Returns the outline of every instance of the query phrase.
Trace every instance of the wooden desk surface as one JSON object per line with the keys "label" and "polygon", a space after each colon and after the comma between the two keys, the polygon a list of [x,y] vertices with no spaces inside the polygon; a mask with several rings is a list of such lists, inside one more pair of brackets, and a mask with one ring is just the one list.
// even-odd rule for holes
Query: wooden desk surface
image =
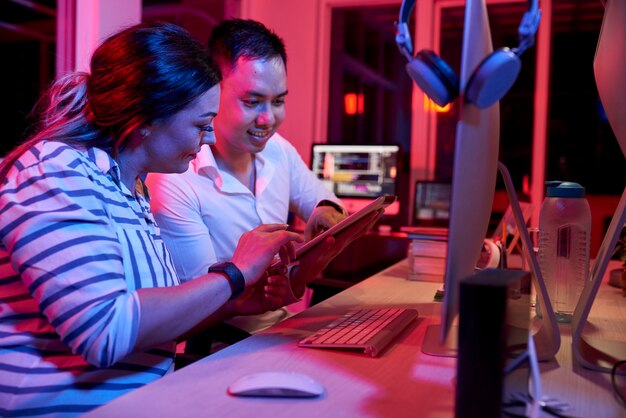
{"label": "wooden desk surface", "polygon": [[[408,267],[403,261],[386,270],[307,310],[261,333],[223,350],[147,386],[122,397],[85,415],[91,417],[200,417],[316,417],[453,417],[456,359],[431,356],[421,353],[420,348],[427,325],[439,323],[440,303],[432,301],[439,283],[415,282],[406,280]],[[360,352],[303,348],[295,346],[297,342],[352,307],[392,306],[416,307],[420,315],[378,358],[370,358]],[[561,325],[562,346],[555,360],[541,363],[543,393],[569,402],[573,408],[571,416],[596,418],[626,416],[626,411],[612,395],[609,375],[573,366],[571,358],[571,333],[568,325]],[[323,397],[312,399],[240,398],[226,394],[228,385],[241,376],[255,372],[274,370],[296,371],[312,376],[327,389]],[[626,340],[626,300],[618,290],[603,283],[598,298],[609,302],[594,305],[590,319],[590,328],[612,328],[611,334]],[[614,320],[617,312],[620,319]]]}

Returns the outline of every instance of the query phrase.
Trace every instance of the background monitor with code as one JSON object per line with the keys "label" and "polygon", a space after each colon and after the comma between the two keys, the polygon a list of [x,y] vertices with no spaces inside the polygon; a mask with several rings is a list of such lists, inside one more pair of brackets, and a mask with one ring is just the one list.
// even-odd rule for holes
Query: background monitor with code
{"label": "background monitor with code", "polygon": [[[396,195],[399,171],[398,166],[400,151],[399,145],[354,145],[332,144],[313,144],[311,166],[312,170],[328,189],[341,199],[347,210],[352,213],[357,211],[378,197],[384,195]],[[400,205],[396,202],[387,208],[385,214],[390,215],[397,214]]]}

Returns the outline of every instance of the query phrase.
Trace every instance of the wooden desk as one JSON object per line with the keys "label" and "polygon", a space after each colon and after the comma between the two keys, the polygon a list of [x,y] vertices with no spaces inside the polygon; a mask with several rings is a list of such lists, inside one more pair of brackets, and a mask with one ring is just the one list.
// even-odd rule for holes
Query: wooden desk
{"label": "wooden desk", "polygon": [[[249,338],[91,412],[88,417],[246,417],[316,417],[453,417],[456,360],[452,358],[432,357],[421,353],[420,348],[427,326],[439,322],[440,303],[432,301],[439,283],[406,281],[408,268],[404,260],[390,268],[295,316],[259,334]],[[350,308],[385,306],[391,305],[418,308],[419,316],[379,358],[371,358],[357,352],[300,348],[295,343]],[[574,408],[572,415],[578,417],[616,417],[626,415],[626,411],[612,396],[609,374],[589,371],[571,364],[571,334],[568,326],[561,325],[562,345],[555,361],[541,363],[543,393],[569,402]],[[269,370],[285,370],[302,372],[315,378],[326,387],[326,395],[313,399],[241,398],[228,395],[225,391],[231,382],[248,373]],[[616,334],[626,340],[626,298],[621,296],[621,291],[603,284],[598,298],[611,301],[594,308],[592,324],[598,327],[621,325]],[[620,322],[602,314],[603,309],[610,313],[621,312]]]}

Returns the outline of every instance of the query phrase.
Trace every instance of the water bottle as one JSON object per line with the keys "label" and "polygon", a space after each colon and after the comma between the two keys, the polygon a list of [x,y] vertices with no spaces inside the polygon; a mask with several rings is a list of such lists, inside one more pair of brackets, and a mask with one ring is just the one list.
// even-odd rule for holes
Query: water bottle
{"label": "water bottle", "polygon": [[589,205],[585,197],[585,188],[576,183],[556,181],[548,181],[546,195],[541,207],[539,221],[539,263],[550,299],[558,322],[571,322],[571,318],[589,273],[591,214]]}

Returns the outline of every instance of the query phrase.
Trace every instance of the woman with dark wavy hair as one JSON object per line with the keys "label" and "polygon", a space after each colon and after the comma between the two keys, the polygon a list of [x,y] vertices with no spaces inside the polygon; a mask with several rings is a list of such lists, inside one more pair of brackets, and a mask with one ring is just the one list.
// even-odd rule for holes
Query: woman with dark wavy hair
{"label": "woman with dark wavy hair", "polygon": [[177,338],[235,315],[256,314],[281,305],[287,288],[284,276],[266,277],[265,272],[277,252],[288,262],[299,235],[286,231],[286,225],[264,225],[242,236],[233,258],[200,278],[181,285],[151,213],[143,180],[146,172],[183,173],[202,145],[214,143],[213,120],[218,111],[221,74],[202,46],[179,26],[165,23],[133,26],[108,38],[92,55],[90,73],[75,73],[59,79],[38,104],[39,123],[33,136],[6,156],[0,167],[0,390],[0,416],[53,415],[78,415],[172,371]]}

